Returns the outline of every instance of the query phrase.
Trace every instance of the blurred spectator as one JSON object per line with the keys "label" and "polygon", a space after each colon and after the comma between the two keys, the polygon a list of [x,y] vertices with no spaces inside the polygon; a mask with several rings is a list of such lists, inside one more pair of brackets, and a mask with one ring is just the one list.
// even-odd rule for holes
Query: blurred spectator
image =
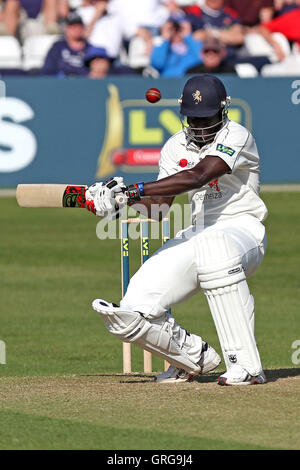
{"label": "blurred spectator", "polygon": [[201,59],[201,62],[195,66],[190,68],[186,72],[186,74],[197,74],[202,73],[217,74],[226,73],[237,74],[234,66],[226,61],[226,48],[219,40],[215,38],[211,38],[204,42],[202,51],[200,55]]}
{"label": "blurred spectator", "polygon": [[70,10],[72,11],[77,9],[81,7],[85,2],[87,0],[65,0],[68,5]]}
{"label": "blurred spectator", "polygon": [[84,37],[84,26],[81,17],[71,11],[66,20],[64,38],[54,43],[46,57],[45,63],[40,72],[41,75],[55,75],[60,77],[67,76],[84,76],[88,74],[88,70],[84,63],[84,57],[89,46]]}
{"label": "blurred spectator", "polygon": [[[249,28],[245,37],[245,44],[252,55],[254,51],[259,51],[260,54],[267,55],[272,63],[273,62],[284,61],[291,53],[290,43],[294,42],[300,44],[300,0],[289,1],[291,0],[280,1],[276,0],[275,5],[276,15],[274,19],[252,28]],[[286,13],[282,13],[285,11],[285,6],[290,7]]]}
{"label": "blurred spectator", "polygon": [[[299,7],[300,5],[300,4],[299,0],[274,0],[275,12],[275,17],[280,16],[293,10]],[[264,21],[268,21],[270,20],[266,20]]]}
{"label": "blurred spectator", "polygon": [[183,22],[179,23],[173,20],[169,20],[161,27],[161,44],[157,45],[153,47],[150,65],[160,72],[161,77],[180,77],[184,75],[186,70],[199,62],[199,55],[202,48],[202,42],[194,39],[191,33],[191,25],[187,22]]}
{"label": "blurred spectator", "polygon": [[[58,18],[62,21],[66,20],[65,19],[73,8],[71,8],[70,3],[68,0],[57,0],[57,10]],[[81,6],[81,2],[75,7],[78,8]]]}
{"label": "blurred spectator", "polygon": [[139,28],[147,28],[153,36],[159,34],[159,29],[169,17],[170,13],[167,7],[168,0],[110,0],[109,5],[109,12],[118,15],[121,20],[124,34],[127,40],[129,40],[137,34]]}
{"label": "blurred spectator", "polygon": [[[184,11],[181,7],[182,5],[180,1],[172,0],[167,0],[166,3],[166,7],[168,8],[169,12],[169,18],[167,19],[172,19],[176,21],[180,21],[184,20],[186,15]],[[190,4],[192,3],[191,1]]]}
{"label": "blurred spectator", "polygon": [[134,74],[135,72],[127,66],[121,65],[117,65],[109,55],[108,57],[107,51],[103,48],[97,48],[93,46],[90,46],[86,53],[84,60],[85,65],[89,70],[88,77],[94,79],[101,79],[106,77],[109,75],[123,75]]}
{"label": "blurred spectator", "polygon": [[86,0],[57,0],[57,5],[58,15],[61,19],[65,19],[71,11],[73,11],[79,8],[84,4]]}
{"label": "blurred spectator", "polygon": [[110,56],[115,58],[119,56],[121,49],[123,36],[121,19],[117,15],[108,13],[108,0],[91,0],[83,2],[83,6],[76,11],[81,17],[85,26],[85,35],[90,44],[96,47],[100,47],[105,48]]}
{"label": "blurred spectator", "polygon": [[[152,13],[148,19],[143,9],[140,12],[135,25],[131,24],[131,27],[125,27],[124,32],[124,43],[127,54],[126,62],[137,71],[144,73],[146,67],[149,71],[150,57],[153,45],[153,37],[159,36],[160,32],[160,26],[168,20],[173,20],[178,22],[184,19],[186,15],[178,4],[183,0],[147,0],[142,3],[144,9],[145,5]],[[128,2],[133,8],[135,3],[134,0]],[[150,67],[153,73],[156,77],[157,71]],[[149,21],[149,18],[156,19],[154,23]],[[116,4],[116,0],[112,0],[112,5]],[[158,13],[157,11],[153,17],[156,7],[158,8]],[[141,4],[138,3],[139,8],[141,8]],[[125,12],[128,16],[128,11]],[[128,23],[128,18],[126,20]]]}
{"label": "blurred spectator", "polygon": [[224,8],[224,0],[205,0],[201,7],[197,6],[187,7],[185,10],[187,14],[186,19],[191,22],[195,38],[202,40],[208,39],[210,37],[216,37],[227,46],[227,51],[228,57],[235,57],[238,51],[238,46],[243,45],[244,41],[243,27],[242,26],[239,18],[233,11],[229,11]]}
{"label": "blurred spectator", "polygon": [[22,43],[28,37],[32,35],[43,34],[59,34],[59,27],[57,21],[57,9],[56,0],[4,0],[4,11],[3,9],[4,22],[7,30],[11,35],[18,36]]}
{"label": "blurred spectator", "polygon": [[0,35],[5,35],[7,34],[7,30],[4,21],[4,16],[3,12],[4,4],[2,0],[0,0]]}
{"label": "blurred spectator", "polygon": [[[265,23],[260,26],[258,30],[267,41],[274,47],[274,40],[272,37],[271,33],[275,33],[275,32],[283,34],[289,41],[294,42],[300,45],[300,7],[296,8],[275,18],[269,22]],[[282,60],[285,58],[284,53],[280,51],[280,47],[276,46],[277,47],[280,60]]]}
{"label": "blurred spectator", "polygon": [[239,17],[241,22],[244,26],[253,26],[257,25],[262,22],[270,21],[273,17],[274,11],[274,0],[252,0],[249,6],[249,0],[225,0],[224,3],[225,7],[229,8],[234,10]]}
{"label": "blurred spectator", "polygon": [[56,0],[57,2],[57,13],[60,24],[64,25],[66,19],[70,12],[72,12],[76,11],[80,8],[91,4],[91,0]]}

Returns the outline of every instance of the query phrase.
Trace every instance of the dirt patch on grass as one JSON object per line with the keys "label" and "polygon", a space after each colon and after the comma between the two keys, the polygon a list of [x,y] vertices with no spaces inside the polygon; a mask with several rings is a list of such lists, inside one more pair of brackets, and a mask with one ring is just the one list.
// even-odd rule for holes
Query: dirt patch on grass
{"label": "dirt patch on grass", "polygon": [[50,397],[56,398],[63,397],[67,394],[74,397],[90,396],[92,398],[99,395],[99,391],[113,400],[122,399],[127,389],[134,401],[133,391],[147,394],[163,395],[167,389],[169,394],[176,396],[179,392],[194,391],[207,391],[217,396],[222,390],[228,394],[235,390],[245,394],[247,390],[253,393],[263,394],[270,391],[282,391],[282,393],[291,386],[298,390],[300,386],[300,369],[293,368],[289,369],[267,370],[266,374],[268,382],[262,386],[254,387],[219,387],[216,382],[218,374],[210,374],[195,378],[192,383],[168,384],[159,384],[154,381],[155,374],[148,374],[138,373],[125,375],[121,374],[88,374],[41,377],[0,377],[0,399],[2,403],[15,402],[19,400],[34,399]]}

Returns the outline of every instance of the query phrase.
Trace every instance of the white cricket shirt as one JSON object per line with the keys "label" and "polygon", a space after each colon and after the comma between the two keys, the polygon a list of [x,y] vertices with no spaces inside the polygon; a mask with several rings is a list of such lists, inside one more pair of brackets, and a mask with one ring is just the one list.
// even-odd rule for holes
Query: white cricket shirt
{"label": "white cricket shirt", "polygon": [[189,201],[191,205],[192,223],[195,224],[200,217],[205,227],[219,221],[247,214],[254,216],[262,222],[267,216],[267,208],[259,196],[259,184],[260,162],[258,151],[254,138],[248,130],[236,122],[227,120],[224,126],[217,134],[213,142],[199,149],[193,142],[188,145],[183,129],[167,141],[162,149],[159,164],[159,171],[158,180],[193,167],[201,161],[206,155],[217,156],[224,160],[231,169],[231,173],[226,174],[221,177],[198,189],[188,192]]}

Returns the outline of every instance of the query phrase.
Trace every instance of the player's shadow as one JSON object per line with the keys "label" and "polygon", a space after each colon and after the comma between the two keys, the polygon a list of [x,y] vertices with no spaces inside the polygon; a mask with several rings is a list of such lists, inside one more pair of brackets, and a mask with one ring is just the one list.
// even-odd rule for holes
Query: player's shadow
{"label": "player's shadow", "polygon": [[[298,368],[287,368],[283,369],[270,369],[264,370],[267,380],[267,382],[275,382],[279,379],[284,378],[295,377],[300,376],[300,369]],[[220,375],[226,371],[220,371],[222,372],[208,374],[194,377],[193,381],[196,381],[200,383],[206,383],[215,382]]]}
{"label": "player's shadow", "polygon": [[266,377],[268,381],[269,382],[274,382],[281,378],[295,377],[300,376],[300,368],[288,368],[286,369],[273,369],[265,370]]}
{"label": "player's shadow", "polygon": [[[155,383],[154,379],[155,373],[150,374],[140,373],[125,374],[117,373],[101,373],[97,374],[80,374],[80,376],[85,377],[114,377],[119,379],[119,383],[135,384],[139,384],[144,383],[144,384]],[[300,368],[286,368],[284,369],[270,369],[264,370],[268,382],[275,382],[279,379],[300,376]],[[216,383],[218,377],[226,371],[224,370],[217,373],[216,372],[193,377],[192,383],[196,382],[201,383]]]}
{"label": "player's shadow", "polygon": [[101,377],[108,378],[110,377],[119,379],[119,383],[150,383],[154,383],[155,372],[151,374],[153,375],[148,375],[144,373],[133,372],[133,373],[126,374],[120,373],[106,373],[84,374],[79,374],[79,376],[84,377]]}
{"label": "player's shadow", "polygon": [[218,377],[223,373],[226,371],[222,371],[218,373],[203,374],[205,375],[196,376],[193,378],[193,382],[206,383],[216,382]]}

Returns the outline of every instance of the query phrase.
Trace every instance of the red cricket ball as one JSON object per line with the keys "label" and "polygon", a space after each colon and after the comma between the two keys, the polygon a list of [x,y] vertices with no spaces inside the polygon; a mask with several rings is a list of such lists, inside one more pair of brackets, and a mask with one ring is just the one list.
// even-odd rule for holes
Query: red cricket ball
{"label": "red cricket ball", "polygon": [[151,88],[147,90],[145,95],[147,100],[151,103],[155,103],[159,101],[161,98],[161,93],[159,89],[155,88]]}

